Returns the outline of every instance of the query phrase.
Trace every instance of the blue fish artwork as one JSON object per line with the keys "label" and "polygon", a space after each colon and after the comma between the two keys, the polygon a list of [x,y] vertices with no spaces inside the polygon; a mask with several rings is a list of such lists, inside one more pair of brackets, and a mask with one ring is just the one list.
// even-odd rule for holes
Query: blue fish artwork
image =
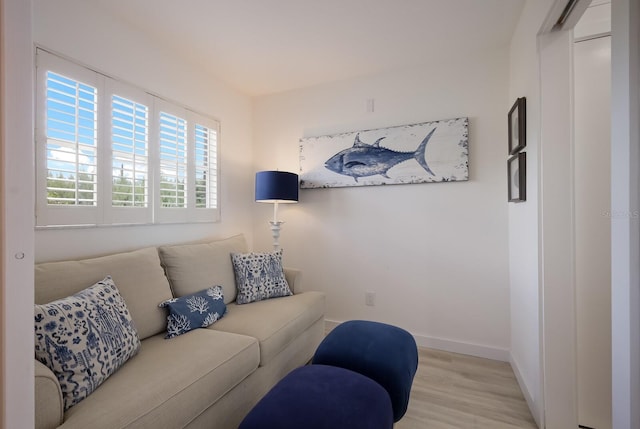
{"label": "blue fish artwork", "polygon": [[311,137],[300,138],[300,185],[302,189],[409,184],[463,181],[468,180],[468,141],[469,119],[465,117],[372,129],[368,129]]}
{"label": "blue fish artwork", "polygon": [[428,142],[437,128],[433,128],[426,136],[414,152],[404,152],[396,151],[380,146],[380,143],[385,137],[378,138],[373,144],[367,144],[362,142],[357,133],[352,147],[341,151],[333,156],[325,162],[325,168],[342,175],[351,176],[357,182],[359,177],[373,176],[379,174],[386,178],[390,177],[386,174],[391,168],[400,163],[414,158],[426,172],[434,176],[425,159],[425,150]]}

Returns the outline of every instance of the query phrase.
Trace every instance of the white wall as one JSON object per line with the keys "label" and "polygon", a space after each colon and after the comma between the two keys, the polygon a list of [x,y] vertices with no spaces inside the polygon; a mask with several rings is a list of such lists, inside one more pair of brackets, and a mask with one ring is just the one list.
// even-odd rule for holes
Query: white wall
{"label": "white wall", "polygon": [[185,61],[125,22],[111,15],[93,3],[80,0],[34,0],[34,40],[38,44],[100,71],[221,120],[221,195],[222,221],[214,224],[92,228],[36,231],[36,261],[41,261],[97,255],[150,245],[197,240],[207,237],[222,237],[244,232],[251,243],[251,227],[253,191],[251,147],[251,102],[249,98],[234,91]]}
{"label": "white wall", "polygon": [[[421,344],[507,360],[509,344],[509,296],[507,270],[507,250],[506,129],[508,60],[506,48],[491,52],[481,52],[472,58],[461,58],[455,63],[430,65],[386,74],[359,78],[286,93],[258,98],[254,105],[254,153],[257,169],[277,168],[298,172],[298,140],[303,137],[466,116],[470,118],[470,182],[301,190],[300,204],[283,207],[280,217],[285,221],[281,238],[286,264],[303,269],[305,288],[327,292],[327,319],[338,321],[361,318],[393,323],[412,332]],[[254,235],[258,248],[269,249],[270,234],[268,229],[269,207],[257,207]],[[365,307],[365,291],[375,291],[377,304],[373,307]],[[366,113],[366,99],[375,99],[375,113]]]}

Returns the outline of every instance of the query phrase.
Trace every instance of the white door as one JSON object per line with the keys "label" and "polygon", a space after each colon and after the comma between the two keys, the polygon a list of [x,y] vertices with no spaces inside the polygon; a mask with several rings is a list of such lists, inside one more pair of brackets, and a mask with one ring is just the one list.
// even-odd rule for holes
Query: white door
{"label": "white door", "polygon": [[578,412],[579,424],[589,428],[608,429],[612,428],[611,411],[611,217],[616,215],[611,212],[611,139],[611,37],[607,36],[578,42],[574,46],[574,109],[575,215],[575,253],[576,283]]}

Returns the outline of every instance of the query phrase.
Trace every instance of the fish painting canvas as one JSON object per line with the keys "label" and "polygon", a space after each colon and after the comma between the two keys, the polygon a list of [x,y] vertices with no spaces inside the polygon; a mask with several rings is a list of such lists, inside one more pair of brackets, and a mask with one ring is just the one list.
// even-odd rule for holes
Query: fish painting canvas
{"label": "fish painting canvas", "polygon": [[358,131],[315,137],[301,138],[300,143],[300,188],[321,188],[456,181],[468,181],[468,117],[459,118],[392,127]]}

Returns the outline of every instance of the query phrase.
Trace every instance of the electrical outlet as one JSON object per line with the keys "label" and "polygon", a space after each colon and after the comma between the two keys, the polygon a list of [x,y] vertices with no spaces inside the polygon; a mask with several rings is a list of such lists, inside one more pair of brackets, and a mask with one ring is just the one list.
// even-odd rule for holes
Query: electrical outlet
{"label": "electrical outlet", "polygon": [[375,306],[375,292],[366,292],[365,295],[365,304],[368,306]]}

